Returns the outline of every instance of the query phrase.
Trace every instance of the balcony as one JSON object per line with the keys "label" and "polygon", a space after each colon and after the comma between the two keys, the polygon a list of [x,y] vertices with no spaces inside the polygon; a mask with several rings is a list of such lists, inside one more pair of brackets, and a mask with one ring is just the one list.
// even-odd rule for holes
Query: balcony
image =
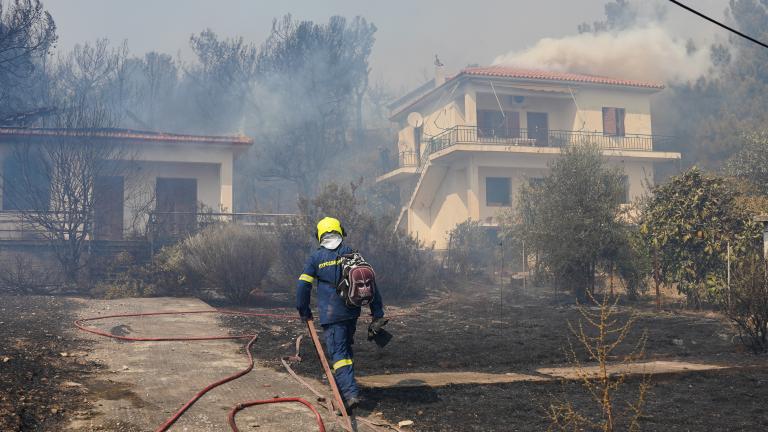
{"label": "balcony", "polygon": [[620,136],[605,135],[599,132],[552,130],[512,129],[505,129],[497,130],[472,126],[455,126],[431,138],[422,140],[427,145],[420,158],[413,152],[401,152],[399,156],[399,167],[418,167],[423,165],[431,154],[458,144],[489,145],[531,147],[552,147],[561,148],[581,144],[594,144],[604,150],[645,151],[650,152],[662,142],[670,138],[655,135],[627,134]]}

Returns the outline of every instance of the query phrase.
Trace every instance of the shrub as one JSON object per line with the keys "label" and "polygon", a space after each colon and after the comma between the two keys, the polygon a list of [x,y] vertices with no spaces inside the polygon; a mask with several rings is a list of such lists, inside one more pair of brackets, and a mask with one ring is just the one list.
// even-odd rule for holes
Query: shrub
{"label": "shrub", "polygon": [[153,256],[150,262],[142,264],[136,263],[132,255],[126,252],[118,254],[110,264],[108,272],[112,277],[98,283],[94,289],[92,294],[107,298],[173,296],[182,296],[195,294],[197,286],[195,275],[188,270],[179,244],[164,247]]}
{"label": "shrub", "polygon": [[187,239],[181,244],[184,266],[190,276],[199,277],[203,284],[233,303],[242,303],[248,301],[251,291],[261,288],[261,284],[268,272],[276,254],[274,238],[262,232],[239,225],[231,224],[212,225],[199,233]]}
{"label": "shrub", "polygon": [[757,254],[752,254],[739,262],[734,270],[731,286],[730,297],[726,296],[721,300],[724,304],[727,316],[735,324],[738,329],[741,341],[756,353],[768,351],[768,265],[764,259]]}
{"label": "shrub", "polygon": [[[566,396],[552,401],[547,409],[546,415],[550,423],[549,431],[597,431],[612,432],[616,430],[639,431],[650,384],[649,375],[644,376],[637,385],[635,396],[623,401],[619,394],[626,391],[623,387],[633,385],[627,381],[628,372],[612,373],[609,367],[609,361],[616,357],[620,349],[627,345],[632,348],[629,353],[619,357],[619,362],[615,364],[622,368],[644,357],[647,333],[643,332],[632,346],[629,342],[631,331],[639,316],[632,314],[624,323],[618,315],[616,304],[617,298],[612,300],[607,294],[599,300],[588,294],[591,306],[578,306],[581,317],[577,324],[568,323],[569,330],[576,343],[569,337],[569,346],[566,350],[566,356],[574,368],[579,381],[586,395],[590,396],[590,404],[579,404]],[[584,355],[596,365],[589,367],[579,359]]]}
{"label": "shrub", "polygon": [[317,246],[316,240],[313,240],[313,229],[303,219],[299,219],[293,224],[279,225],[276,230],[276,239],[277,245],[276,250],[278,258],[275,261],[269,275],[272,281],[271,286],[285,286],[287,281],[294,282],[300,273],[309,253]]}
{"label": "shrub", "polygon": [[0,257],[0,290],[7,292],[21,294],[46,293],[53,287],[59,285],[62,279],[61,275],[57,275],[55,271],[51,271],[53,260],[47,261],[39,256],[24,252],[16,252],[12,253],[3,253]]}

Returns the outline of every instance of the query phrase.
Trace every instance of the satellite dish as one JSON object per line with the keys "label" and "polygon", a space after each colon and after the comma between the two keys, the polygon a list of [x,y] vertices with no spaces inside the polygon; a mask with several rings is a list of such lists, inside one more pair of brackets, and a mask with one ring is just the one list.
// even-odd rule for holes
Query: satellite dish
{"label": "satellite dish", "polygon": [[407,123],[411,126],[415,128],[417,128],[423,125],[423,118],[421,114],[417,112],[411,112],[407,117]]}

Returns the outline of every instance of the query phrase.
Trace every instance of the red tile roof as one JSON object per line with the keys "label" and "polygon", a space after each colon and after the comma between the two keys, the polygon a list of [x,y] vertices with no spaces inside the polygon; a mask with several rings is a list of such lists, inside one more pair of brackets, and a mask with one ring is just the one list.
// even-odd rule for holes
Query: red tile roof
{"label": "red tile roof", "polygon": [[657,89],[663,89],[664,85],[660,83],[604,77],[592,75],[563,72],[557,72],[525,69],[503,66],[491,66],[487,67],[470,67],[463,70],[458,74],[511,78],[537,80],[560,81],[573,82],[591,84],[624,86]]}
{"label": "red tile roof", "polygon": [[[423,92],[412,101],[392,114],[390,118],[396,117],[420,102],[440,88],[465,76],[479,76],[531,80],[539,80],[561,82],[571,82],[579,84],[589,84],[634,87],[655,90],[664,89],[664,84],[660,83],[613,78],[583,74],[526,69],[503,66],[488,66],[486,67],[469,67],[464,69],[457,74],[447,78],[444,84],[427,90],[426,84],[419,89]],[[434,85],[434,80],[428,83]],[[403,97],[399,101],[407,98]]]}
{"label": "red tile roof", "polygon": [[210,144],[241,145],[253,145],[253,140],[245,136],[213,136],[180,134],[122,129],[92,129],[38,128],[0,127],[0,138],[43,137],[91,138],[160,142],[197,143]]}

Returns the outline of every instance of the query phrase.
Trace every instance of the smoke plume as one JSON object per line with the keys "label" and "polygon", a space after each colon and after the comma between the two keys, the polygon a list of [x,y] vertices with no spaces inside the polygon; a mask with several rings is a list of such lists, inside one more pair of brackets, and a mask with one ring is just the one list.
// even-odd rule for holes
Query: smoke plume
{"label": "smoke plume", "polygon": [[686,41],[676,38],[658,24],[649,24],[644,26],[617,32],[585,33],[561,38],[545,38],[529,48],[499,56],[493,61],[494,65],[505,65],[524,68],[580,73],[632,79],[657,81],[669,84],[691,81],[706,73],[710,65],[709,51],[688,48]]}

